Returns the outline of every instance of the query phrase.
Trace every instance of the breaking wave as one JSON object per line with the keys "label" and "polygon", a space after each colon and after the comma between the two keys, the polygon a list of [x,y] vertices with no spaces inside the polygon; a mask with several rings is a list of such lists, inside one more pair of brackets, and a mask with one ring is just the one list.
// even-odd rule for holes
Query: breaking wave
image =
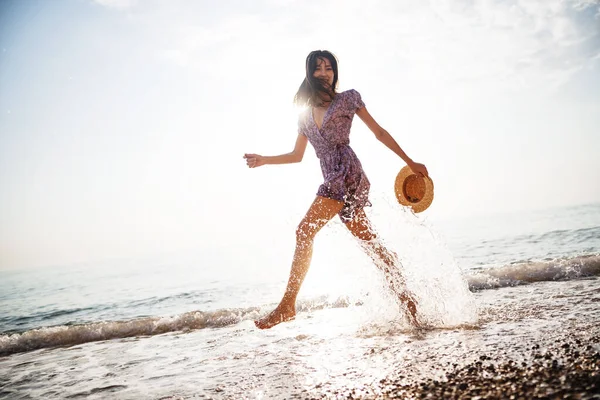
{"label": "breaking wave", "polygon": [[471,291],[487,289],[493,289],[545,281],[569,280],[600,275],[600,256],[596,255],[588,255],[570,258],[558,259],[543,261],[536,261],[510,264],[505,266],[486,269],[478,271],[466,277]]}
{"label": "breaking wave", "polygon": [[[123,321],[106,321],[75,325],[64,325],[34,329],[19,333],[0,335],[0,356],[52,347],[77,345],[90,342],[142,336],[152,336],[172,332],[184,332],[206,328],[217,328],[235,324],[245,320],[255,320],[261,315],[261,310],[258,306],[242,309],[224,309],[208,312],[194,311],[170,317],[149,317]],[[330,302],[322,298],[298,303],[297,312],[304,312],[328,308],[349,307],[349,299],[343,298]]]}
{"label": "breaking wave", "polygon": [[[73,325],[64,325],[40,328],[18,333],[0,335],[0,356],[51,347],[76,345],[91,342],[132,337],[158,335],[171,332],[185,332],[198,329],[223,327],[258,318],[262,313],[261,307],[251,307],[243,309],[224,309],[213,311],[193,311],[170,317],[147,317],[121,321],[107,321]],[[474,291],[506,287],[544,281],[568,280],[600,275],[600,255],[589,255],[563,259],[518,263],[476,271],[466,277],[470,290]],[[352,302],[344,297],[331,302],[322,297],[311,301],[300,301],[297,306],[297,312],[305,312],[327,308],[335,308],[348,307]],[[353,303],[361,306],[361,301]],[[82,311],[78,309],[64,312]]]}

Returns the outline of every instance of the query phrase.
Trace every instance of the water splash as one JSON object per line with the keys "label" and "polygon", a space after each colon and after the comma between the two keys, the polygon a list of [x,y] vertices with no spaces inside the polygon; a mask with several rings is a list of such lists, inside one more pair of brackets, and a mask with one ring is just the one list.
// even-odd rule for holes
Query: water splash
{"label": "water splash", "polygon": [[381,196],[377,201],[377,211],[371,217],[378,231],[382,233],[382,243],[397,255],[397,268],[394,272],[396,281],[404,282],[416,299],[421,320],[427,326],[441,328],[475,323],[477,319],[477,307],[465,277],[441,236],[432,224],[423,216],[414,214],[410,208],[401,206],[395,200]]}

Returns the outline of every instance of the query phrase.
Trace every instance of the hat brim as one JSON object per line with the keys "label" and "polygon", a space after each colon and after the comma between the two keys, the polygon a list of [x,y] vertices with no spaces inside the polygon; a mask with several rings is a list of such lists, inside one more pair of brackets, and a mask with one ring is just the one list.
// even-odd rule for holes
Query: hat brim
{"label": "hat brim", "polygon": [[[421,177],[420,175],[416,175],[408,166],[404,166],[400,171],[396,177],[395,182],[395,192],[398,202],[402,205],[411,207],[414,212],[417,213],[424,211],[431,205],[434,195],[434,188],[433,181],[428,177]],[[407,178],[413,175],[424,182],[425,190],[424,195],[417,201],[409,200],[404,192],[404,185]]]}

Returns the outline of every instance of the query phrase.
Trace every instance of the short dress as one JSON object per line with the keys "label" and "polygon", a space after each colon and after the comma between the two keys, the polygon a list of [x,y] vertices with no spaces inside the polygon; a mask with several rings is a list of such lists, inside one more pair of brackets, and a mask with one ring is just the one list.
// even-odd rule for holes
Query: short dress
{"label": "short dress", "polygon": [[354,89],[336,94],[324,116],[321,129],[318,128],[313,118],[312,108],[308,107],[306,111],[301,114],[298,123],[299,133],[306,136],[313,147],[320,161],[324,182],[317,191],[317,195],[343,202],[343,207],[338,215],[344,223],[351,221],[354,217],[356,211],[372,204],[368,199],[370,184],[359,160],[350,146],[349,136],[353,118],[357,110],[365,106],[359,93]]}

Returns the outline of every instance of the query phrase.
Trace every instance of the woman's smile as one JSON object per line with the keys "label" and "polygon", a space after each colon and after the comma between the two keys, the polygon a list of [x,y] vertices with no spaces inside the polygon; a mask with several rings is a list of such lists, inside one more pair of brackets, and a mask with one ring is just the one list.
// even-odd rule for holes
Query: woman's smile
{"label": "woman's smile", "polygon": [[313,74],[314,77],[323,81],[327,83],[330,87],[333,85],[334,75],[334,71],[330,61],[326,58],[318,58],[316,68]]}

